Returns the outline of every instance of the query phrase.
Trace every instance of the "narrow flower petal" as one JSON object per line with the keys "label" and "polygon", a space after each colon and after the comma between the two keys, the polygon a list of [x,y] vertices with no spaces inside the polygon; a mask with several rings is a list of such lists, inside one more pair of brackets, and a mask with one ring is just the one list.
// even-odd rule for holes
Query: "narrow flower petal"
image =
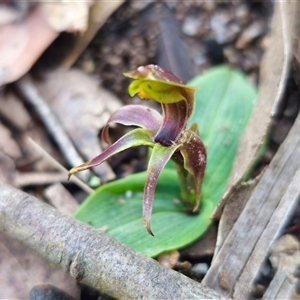
{"label": "narrow flower petal", "polygon": [[163,121],[160,128],[154,138],[155,142],[157,142],[165,146],[169,146],[176,142],[182,134],[183,130],[185,129],[188,118],[187,113],[187,105],[186,101],[179,101],[181,102],[166,105],[162,105],[164,117],[163,116]]}
{"label": "narrow flower petal", "polygon": [[192,125],[191,129],[186,129],[183,136],[180,140],[181,146],[179,150],[183,157],[184,163],[184,167],[192,176],[192,178],[187,178],[187,187],[190,189],[194,189],[195,196],[196,200],[193,210],[194,212],[198,210],[200,201],[201,187],[204,176],[206,164],[206,149],[203,143],[200,138],[195,131],[197,131],[196,126]]}
{"label": "narrow flower petal", "polygon": [[153,205],[155,192],[156,187],[158,178],[161,172],[174,153],[181,145],[173,145],[170,147],[165,147],[159,144],[155,144],[152,151],[150,159],[148,165],[147,175],[147,179],[145,184],[143,206],[143,218],[144,224],[149,234],[154,235],[151,230],[150,223]]}
{"label": "narrow flower petal", "polygon": [[73,168],[69,172],[69,179],[71,175],[84,170],[89,169],[98,165],[102,163],[109,158],[114,155],[129,148],[143,145],[153,147],[154,144],[152,140],[152,135],[149,131],[144,129],[139,128],[131,131],[122,137],[96,157],[78,166]]}
{"label": "narrow flower petal", "polygon": [[162,121],[162,117],[156,110],[140,105],[128,105],[119,109],[114,113],[112,114],[102,132],[102,138],[106,143],[111,144],[109,137],[109,126],[113,123],[118,123],[127,126],[136,126],[144,128],[151,132],[153,136],[156,134],[159,128]]}

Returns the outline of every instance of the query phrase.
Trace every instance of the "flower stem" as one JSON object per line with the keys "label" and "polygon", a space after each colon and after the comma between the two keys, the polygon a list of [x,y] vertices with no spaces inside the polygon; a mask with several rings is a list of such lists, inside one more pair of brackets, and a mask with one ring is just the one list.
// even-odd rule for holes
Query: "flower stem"
{"label": "flower stem", "polygon": [[172,159],[175,163],[176,169],[178,174],[181,192],[181,200],[184,206],[185,210],[189,213],[194,213],[197,202],[195,189],[194,182],[192,175],[184,168],[183,159],[182,155],[178,152],[176,152],[172,157]]}

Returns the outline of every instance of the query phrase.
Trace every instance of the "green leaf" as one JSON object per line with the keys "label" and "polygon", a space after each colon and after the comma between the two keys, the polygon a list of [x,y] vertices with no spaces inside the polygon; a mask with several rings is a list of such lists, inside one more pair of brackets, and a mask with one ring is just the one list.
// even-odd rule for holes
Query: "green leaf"
{"label": "green leaf", "polygon": [[212,201],[216,206],[225,191],[237,152],[239,141],[245,129],[247,124],[257,97],[257,91],[252,85],[248,83],[245,77],[241,72],[226,66],[220,66],[212,69],[205,74],[194,78],[189,84],[200,87],[200,91],[196,95],[196,109],[194,114],[190,121],[190,124],[196,122],[199,128],[200,136],[207,148],[207,163],[206,174],[202,189],[202,201]]}
{"label": "green leaf", "polygon": [[84,202],[75,214],[76,218],[97,228],[104,228],[108,234],[135,249],[149,256],[155,256],[164,251],[181,248],[199,238],[207,229],[211,223],[210,216],[225,191],[236,154],[239,141],[248,121],[257,96],[255,88],[247,82],[246,78],[239,72],[226,66],[222,66],[211,69],[204,74],[193,79],[189,84],[200,88],[196,95],[196,108],[190,123],[197,123],[208,154],[207,167],[203,185],[200,207],[200,213],[196,215],[188,215],[184,213],[182,205],[177,203],[180,193],[177,175],[172,167],[164,170],[160,176],[156,191],[152,219],[152,228],[156,236],[149,236],[142,225],[142,204],[144,184],[146,179],[146,172],[131,175],[126,178],[102,186]]}
{"label": "green leaf", "polygon": [[[210,222],[209,215],[214,206],[207,201],[202,208],[203,215],[187,215],[183,213],[183,207],[179,201],[178,196],[180,192],[177,174],[172,170],[165,170],[161,175],[156,191],[155,203],[152,218],[152,228],[155,233],[154,237],[148,234],[142,224],[142,206],[143,190],[146,178],[146,172],[135,174],[123,179],[109,183],[101,187],[93,194],[87,198],[75,215],[76,218],[97,228],[102,228],[105,232],[118,240],[147,255],[151,256],[155,256],[163,251],[169,250],[186,245],[187,241],[193,238],[196,231],[201,235],[206,229]],[[177,234],[184,231],[184,234]]]}

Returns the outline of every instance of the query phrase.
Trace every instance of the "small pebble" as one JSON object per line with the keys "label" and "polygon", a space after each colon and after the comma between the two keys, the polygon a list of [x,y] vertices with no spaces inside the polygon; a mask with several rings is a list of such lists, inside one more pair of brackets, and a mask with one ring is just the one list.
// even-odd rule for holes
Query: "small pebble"
{"label": "small pebble", "polygon": [[238,64],[239,60],[239,54],[238,52],[233,46],[229,45],[229,46],[224,47],[223,51],[224,55],[228,62],[235,65],[236,64]]}
{"label": "small pebble", "polygon": [[182,27],[182,31],[185,35],[190,36],[195,36],[198,34],[201,23],[199,19],[194,17],[187,17],[183,22]]}
{"label": "small pebble", "polygon": [[256,299],[262,297],[266,289],[265,285],[260,284],[256,284],[253,288],[252,286],[251,296]]}
{"label": "small pebble", "polygon": [[220,44],[228,43],[229,42],[235,39],[240,32],[241,28],[239,24],[235,22],[232,22],[230,14],[226,14],[218,13],[220,14],[215,14],[211,19],[210,25],[215,35],[216,41]]}
{"label": "small pebble", "polygon": [[179,252],[175,250],[175,251],[167,253],[161,254],[157,259],[160,264],[168,268],[174,268],[178,261],[180,256],[180,254]]}
{"label": "small pebble", "polygon": [[193,266],[191,270],[193,270],[191,271],[198,275],[205,275],[207,273],[208,269],[208,264],[206,263],[198,263]]}

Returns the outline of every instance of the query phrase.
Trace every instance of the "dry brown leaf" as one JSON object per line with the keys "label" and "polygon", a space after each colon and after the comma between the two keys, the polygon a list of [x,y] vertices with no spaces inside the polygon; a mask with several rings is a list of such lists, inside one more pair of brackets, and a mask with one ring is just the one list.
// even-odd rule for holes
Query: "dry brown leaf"
{"label": "dry brown leaf", "polygon": [[35,252],[27,248],[18,242],[9,238],[1,233],[0,238],[0,299],[29,299],[29,293],[32,287],[38,284],[45,283],[51,284],[63,290],[74,297],[76,299],[80,299],[80,291],[75,280],[60,270],[48,267],[50,265]]}
{"label": "dry brown leaf", "polygon": [[41,54],[58,35],[58,32],[52,29],[50,25],[48,24],[40,5],[37,5],[27,16],[26,18],[17,22],[0,27],[0,86],[7,83],[14,81],[26,73]]}
{"label": "dry brown leaf", "polygon": [[[73,69],[68,71],[59,70],[48,75],[44,81],[36,81],[35,84],[40,94],[49,104],[52,110],[78,149],[86,160],[90,159],[102,152],[99,142],[98,134],[100,130],[105,124],[111,114],[121,106],[120,101],[113,95],[109,92],[99,87],[95,79],[78,70]],[[113,174],[107,164],[103,164],[95,169],[98,175],[105,180],[113,179]]]}
{"label": "dry brown leaf", "polygon": [[15,165],[13,161],[13,160],[6,155],[0,150],[0,182],[3,182],[11,185],[15,185]]}
{"label": "dry brown leaf", "polygon": [[[6,137],[8,136],[10,142],[6,143],[6,139],[3,137],[0,142],[0,146],[2,142],[7,148],[12,142],[15,148],[19,146],[18,155],[13,155],[13,158],[17,167],[30,166],[32,170],[45,172],[48,171],[56,170],[49,162],[41,159],[41,155],[32,149],[25,141],[27,135],[31,136],[36,141],[42,145],[45,150],[55,159],[61,163],[65,162],[60,154],[50,141],[44,127],[40,126],[29,114],[23,103],[15,94],[9,92],[1,97],[0,98],[0,115],[10,124],[15,128],[13,140],[10,133],[6,131]],[[15,151],[11,151],[9,147],[8,151],[4,149],[3,151],[11,157],[11,154],[15,153]]]}
{"label": "dry brown leaf", "polygon": [[64,67],[69,68],[72,66],[79,56],[87,46],[93,38],[97,32],[104,24],[109,17],[125,0],[116,0],[114,1],[96,1],[92,6],[90,10],[90,14],[88,24],[89,22],[86,32],[82,35],[77,38],[75,45],[72,51],[66,58],[64,62],[62,63]]}
{"label": "dry brown leaf", "polygon": [[261,174],[253,180],[247,181],[249,182],[239,184],[232,192],[225,206],[219,223],[217,241],[216,245],[215,252],[216,254],[222,246],[225,240],[232,228],[235,222],[244,208],[253,191],[260,179],[262,174]]}
{"label": "dry brown leaf", "polygon": [[[286,234],[281,237],[271,246],[270,251],[270,256],[269,258],[272,265],[276,272],[274,277],[265,294],[263,298],[264,300],[271,299],[300,299],[300,295],[296,293],[296,286],[299,286],[297,273],[299,275],[300,261],[300,245],[299,240],[290,234]],[[299,293],[299,287],[298,290]]]}
{"label": "dry brown leaf", "polygon": [[31,122],[31,117],[28,112],[24,106],[22,101],[14,94],[10,92],[9,92],[1,97],[0,98],[0,115],[3,117],[19,130],[24,131],[28,128]]}
{"label": "dry brown leaf", "polygon": [[67,214],[72,215],[73,215],[79,205],[72,195],[70,193],[63,185],[59,183],[55,183],[45,189],[44,194],[47,199],[48,199],[49,203],[53,205],[55,207],[60,211]]}
{"label": "dry brown leaf", "polygon": [[180,253],[176,250],[174,250],[174,251],[166,253],[160,255],[157,259],[159,263],[167,268],[169,268],[171,269],[175,267],[178,262],[180,257]]}
{"label": "dry brown leaf", "polygon": [[[2,148],[2,150],[7,156],[12,158],[15,164],[19,168],[24,168],[36,171],[45,172],[52,171],[56,171],[57,167],[50,162],[43,158],[44,157],[29,144],[27,142],[27,137],[30,136],[43,147],[43,148],[53,159],[61,164],[65,164],[65,162],[61,155],[50,141],[44,128],[38,124],[32,122],[29,127],[26,131],[22,130],[17,130],[13,139],[9,130],[0,123],[0,134],[2,135],[0,141],[0,152]],[[21,185],[24,185],[23,181],[21,181]],[[66,179],[66,173],[65,176]]]}
{"label": "dry brown leaf", "polygon": [[270,249],[270,256],[269,258],[273,268],[277,271],[281,269],[281,270],[285,270],[290,277],[295,277],[296,271],[300,266],[300,243],[298,239],[294,236],[290,234],[285,234],[276,241],[273,244]]}
{"label": "dry brown leaf", "polygon": [[268,131],[271,121],[276,112],[277,106],[283,94],[288,73],[290,66],[290,62],[292,54],[294,23],[293,13],[296,9],[297,2],[284,2],[280,1],[275,3],[275,10],[271,26],[272,30],[270,36],[270,42],[262,61],[260,71],[260,82],[258,99],[251,118],[239,145],[238,154],[231,175],[228,188],[222,200],[214,212],[213,216],[217,218],[220,217],[223,208],[234,187],[238,184],[255,159]]}
{"label": "dry brown leaf", "polygon": [[68,2],[61,0],[59,1],[42,3],[42,8],[45,14],[46,19],[52,28],[56,31],[61,31],[78,32],[82,33],[86,31],[88,24],[89,11],[89,7],[93,4],[94,0],[88,0],[81,2],[73,2],[75,1]]}
{"label": "dry brown leaf", "polygon": [[21,151],[18,144],[16,142],[13,138],[12,135],[11,131],[0,122],[0,151],[1,151],[8,156],[13,159],[17,159],[21,157]]}
{"label": "dry brown leaf", "polygon": [[[16,22],[4,25],[0,27],[0,86],[7,83],[15,81],[27,72],[47,47],[51,44],[61,31],[66,31],[84,33],[88,27],[89,9],[94,1],[92,0],[81,2],[66,2],[62,0],[58,2],[44,2],[36,5],[26,17]],[[15,18],[15,16],[8,16],[8,19]]]}
{"label": "dry brown leaf", "polygon": [[184,257],[189,257],[194,260],[198,260],[206,256],[212,256],[214,253],[216,244],[217,236],[217,227],[218,226],[214,225],[209,228],[209,229],[206,234],[197,241],[191,245],[186,248],[181,252]]}
{"label": "dry brown leaf", "polygon": [[52,171],[56,171],[57,169],[56,167],[46,160],[44,159],[42,155],[30,146],[27,142],[27,136],[31,137],[35,142],[42,146],[43,149],[49,154],[57,161],[62,164],[65,164],[65,161],[61,154],[54,146],[49,139],[46,130],[41,126],[39,124],[33,123],[28,130],[21,135],[19,141],[20,146],[22,147],[23,155],[18,161],[16,161],[17,166],[21,167],[26,165],[30,165],[32,170],[37,171],[45,172]]}
{"label": "dry brown leaf", "polygon": [[2,26],[19,20],[24,17],[28,10],[30,4],[28,2],[24,1],[17,3],[13,3],[19,5],[9,5],[12,3],[6,3],[2,1],[1,0],[0,7],[0,26]]}

